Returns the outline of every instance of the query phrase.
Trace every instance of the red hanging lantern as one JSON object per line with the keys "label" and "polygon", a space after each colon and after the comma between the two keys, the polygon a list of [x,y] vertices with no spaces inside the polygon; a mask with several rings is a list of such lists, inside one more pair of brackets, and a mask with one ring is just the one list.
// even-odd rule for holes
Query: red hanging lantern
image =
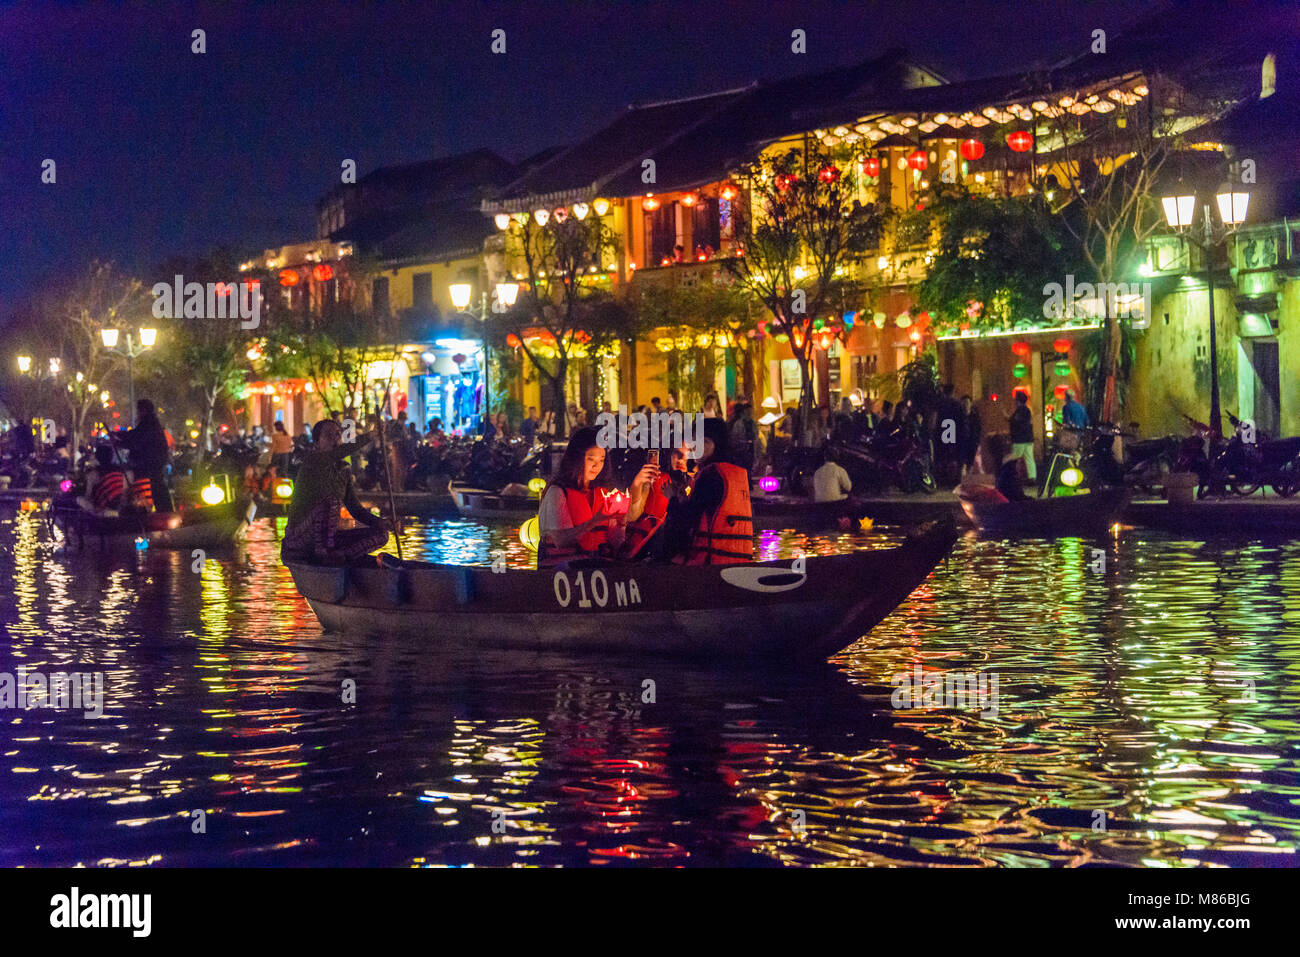
{"label": "red hanging lantern", "polygon": [[1016,152],[1027,152],[1033,148],[1034,143],[1034,139],[1032,134],[1026,131],[1015,131],[1007,136],[1006,141],[1009,148]]}
{"label": "red hanging lantern", "polygon": [[805,331],[802,325],[793,328],[791,335],[791,341],[793,346],[797,349],[802,349],[805,337]]}
{"label": "red hanging lantern", "polygon": [[1059,399],[1063,399],[1069,388],[1066,384],[1060,384],[1055,386],[1053,390],[1054,395]]}
{"label": "red hanging lantern", "polygon": [[775,185],[780,192],[786,192],[792,187],[795,181],[795,177],[790,174],[780,174],[775,177]]}
{"label": "red hanging lantern", "polygon": [[328,281],[334,277],[334,270],[332,266],[328,264],[322,263],[315,266],[312,273],[314,279],[319,282],[324,282]]}
{"label": "red hanging lantern", "polygon": [[960,153],[963,158],[968,161],[977,161],[985,154],[985,148],[982,142],[973,138],[963,141],[960,145]]}
{"label": "red hanging lantern", "polygon": [[720,189],[719,194],[722,199],[729,201],[733,201],[739,196],[740,192],[739,188],[735,183],[727,182]]}
{"label": "red hanging lantern", "polygon": [[292,269],[285,269],[281,271],[279,279],[280,283],[283,287],[291,287],[297,285],[301,278],[298,272]]}
{"label": "red hanging lantern", "polygon": [[879,158],[874,156],[863,158],[862,165],[863,172],[866,176],[874,178],[879,176],[881,168],[881,162]]}
{"label": "red hanging lantern", "polygon": [[928,156],[924,149],[918,149],[908,155],[906,162],[908,166],[914,170],[923,171],[927,169],[928,165]]}
{"label": "red hanging lantern", "polygon": [[518,336],[514,334],[509,334],[506,338],[506,345],[511,348],[517,348],[521,346],[521,342]]}
{"label": "red hanging lantern", "polygon": [[825,184],[832,184],[840,178],[840,173],[839,169],[832,165],[828,164],[820,169],[818,175],[819,180]]}
{"label": "red hanging lantern", "polygon": [[657,210],[660,206],[659,200],[653,197],[647,197],[642,200],[641,206],[642,205],[644,211],[651,212]]}
{"label": "red hanging lantern", "polygon": [[1068,353],[1071,345],[1070,341],[1066,339],[1058,339],[1053,342],[1053,349],[1059,353]]}
{"label": "red hanging lantern", "polygon": [[1011,349],[1014,355],[1021,356],[1028,356],[1031,350],[1028,342],[1024,341],[1017,341],[1012,343]]}

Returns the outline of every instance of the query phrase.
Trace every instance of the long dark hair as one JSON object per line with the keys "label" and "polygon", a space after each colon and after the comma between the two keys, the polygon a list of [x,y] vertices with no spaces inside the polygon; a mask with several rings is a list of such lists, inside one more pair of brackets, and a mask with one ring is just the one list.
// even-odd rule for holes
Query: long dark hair
{"label": "long dark hair", "polygon": [[550,485],[584,492],[588,488],[584,482],[586,453],[598,444],[599,429],[593,426],[585,426],[574,430],[569,439],[567,447],[550,481]]}

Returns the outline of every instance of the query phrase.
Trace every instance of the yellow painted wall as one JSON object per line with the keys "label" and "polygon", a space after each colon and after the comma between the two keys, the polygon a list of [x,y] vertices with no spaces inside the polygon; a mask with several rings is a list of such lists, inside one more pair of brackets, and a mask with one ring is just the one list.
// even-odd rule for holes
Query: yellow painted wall
{"label": "yellow painted wall", "polygon": [[404,266],[396,270],[385,270],[380,274],[389,280],[389,302],[393,310],[414,308],[413,294],[414,276],[418,273],[432,273],[432,300],[443,314],[451,314],[457,312],[451,301],[449,287],[453,282],[462,281],[462,276],[473,276],[475,298],[470,305],[477,307],[481,284],[480,272],[482,267],[481,255],[462,259]]}

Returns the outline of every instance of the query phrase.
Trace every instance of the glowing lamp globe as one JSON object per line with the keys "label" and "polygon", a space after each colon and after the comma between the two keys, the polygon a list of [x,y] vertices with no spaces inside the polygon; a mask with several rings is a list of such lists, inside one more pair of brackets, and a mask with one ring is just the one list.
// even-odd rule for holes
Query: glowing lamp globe
{"label": "glowing lamp globe", "polygon": [[274,493],[277,497],[287,499],[292,497],[294,487],[292,481],[285,479],[280,479],[274,487]]}
{"label": "glowing lamp globe", "polygon": [[211,482],[201,490],[200,495],[203,502],[208,505],[220,505],[225,499],[225,491],[214,483]]}
{"label": "glowing lamp globe", "polygon": [[468,307],[472,291],[472,286],[468,283],[454,283],[449,285],[449,294],[454,307],[462,310]]}
{"label": "glowing lamp globe", "polygon": [[1022,153],[1027,152],[1033,148],[1034,143],[1034,139],[1032,134],[1026,131],[1016,131],[1007,136],[1006,141],[1009,148],[1013,151]]}
{"label": "glowing lamp globe", "polygon": [[1082,471],[1076,467],[1070,467],[1063,470],[1060,475],[1060,480],[1063,485],[1072,488],[1078,487],[1082,482],[1084,477]]}
{"label": "glowing lamp globe", "polygon": [[759,479],[759,487],[766,493],[774,493],[780,490],[780,479],[775,476],[765,476]]}
{"label": "glowing lamp globe", "polygon": [[157,337],[157,330],[153,328],[141,328],[139,331],[140,344],[145,347],[154,347]]}
{"label": "glowing lamp globe", "polygon": [[531,493],[540,494],[546,487],[546,480],[540,477],[532,477],[528,483],[528,488]]}
{"label": "glowing lamp globe", "polygon": [[537,551],[540,540],[540,533],[539,520],[537,516],[533,516],[521,525],[519,532],[519,538],[521,543],[531,551]]}
{"label": "glowing lamp globe", "polygon": [[112,328],[103,328],[100,332],[102,342],[105,347],[111,349],[116,348],[119,337],[119,330]]}

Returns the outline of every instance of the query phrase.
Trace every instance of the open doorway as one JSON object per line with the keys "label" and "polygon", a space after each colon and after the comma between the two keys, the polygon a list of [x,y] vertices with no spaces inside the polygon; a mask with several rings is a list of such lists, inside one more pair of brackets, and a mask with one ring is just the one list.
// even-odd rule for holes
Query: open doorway
{"label": "open doorway", "polygon": [[1239,339],[1238,358],[1238,416],[1252,420],[1257,430],[1275,437],[1279,436],[1280,420],[1280,387],[1278,342],[1271,338]]}

